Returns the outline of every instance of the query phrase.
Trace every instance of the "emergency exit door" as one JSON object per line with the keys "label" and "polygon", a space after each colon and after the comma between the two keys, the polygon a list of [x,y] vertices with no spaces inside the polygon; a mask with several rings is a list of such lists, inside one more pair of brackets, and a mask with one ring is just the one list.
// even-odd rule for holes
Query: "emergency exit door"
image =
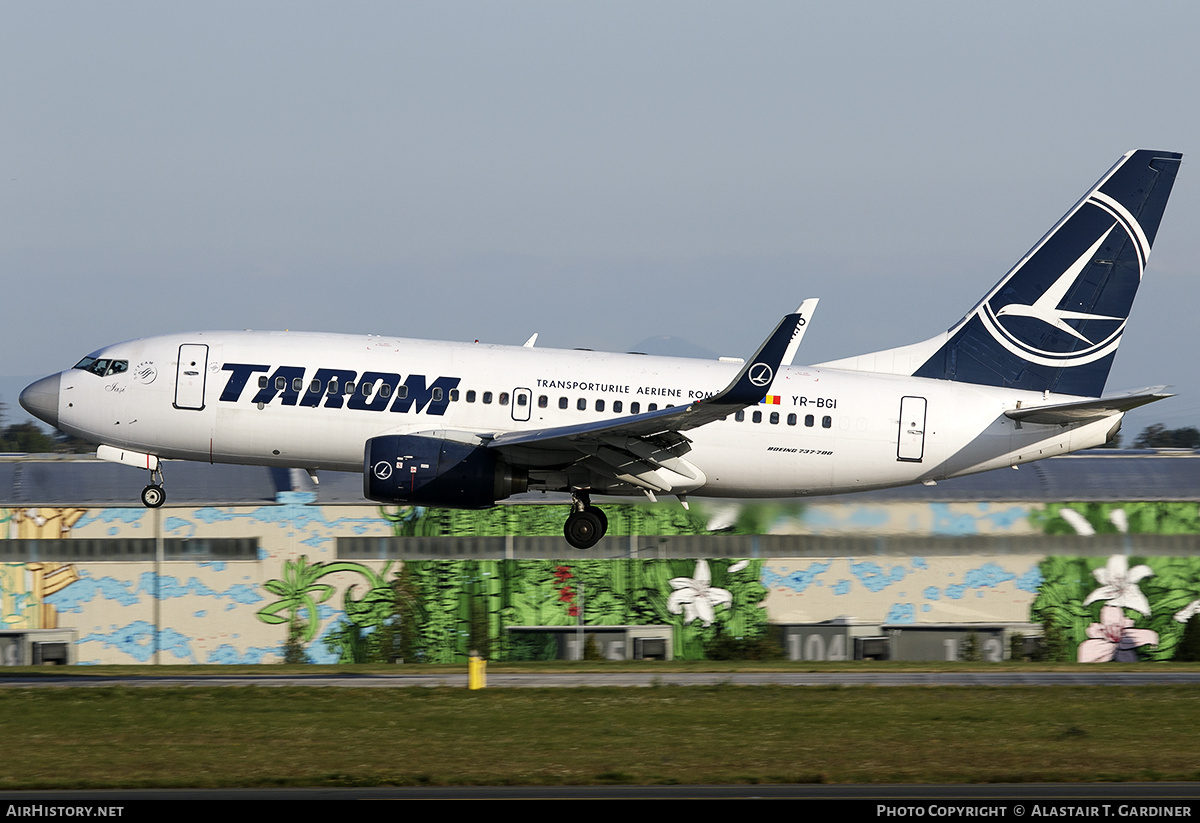
{"label": "emergency exit door", "polygon": [[530,420],[532,404],[532,393],[530,389],[526,388],[515,388],[513,391],[513,398],[511,408],[511,416],[514,421],[522,422]]}

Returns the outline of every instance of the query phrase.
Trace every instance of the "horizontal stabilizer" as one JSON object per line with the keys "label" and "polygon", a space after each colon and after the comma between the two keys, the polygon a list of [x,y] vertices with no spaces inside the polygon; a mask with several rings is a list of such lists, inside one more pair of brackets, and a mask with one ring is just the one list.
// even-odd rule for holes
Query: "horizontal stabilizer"
{"label": "horizontal stabilizer", "polygon": [[1004,413],[1008,417],[1021,422],[1064,425],[1101,419],[1139,407],[1174,395],[1164,391],[1167,386],[1158,386],[1126,392],[1096,399],[1050,405],[1011,409]]}

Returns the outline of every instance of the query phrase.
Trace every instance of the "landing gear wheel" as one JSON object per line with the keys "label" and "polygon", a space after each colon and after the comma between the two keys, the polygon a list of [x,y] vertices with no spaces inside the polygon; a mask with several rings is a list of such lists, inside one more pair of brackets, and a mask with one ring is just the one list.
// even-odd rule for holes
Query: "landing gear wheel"
{"label": "landing gear wheel", "polygon": [[596,514],[594,510],[574,511],[568,518],[564,526],[564,535],[569,544],[578,549],[589,549],[595,545],[603,535],[605,530],[604,524]]}
{"label": "landing gear wheel", "polygon": [[594,515],[600,520],[600,535],[602,538],[607,531],[608,523],[607,517],[601,508],[589,505],[584,510]]}
{"label": "landing gear wheel", "polygon": [[141,493],[141,500],[146,507],[151,508],[159,508],[165,503],[165,493],[162,486],[150,484],[146,486]]}

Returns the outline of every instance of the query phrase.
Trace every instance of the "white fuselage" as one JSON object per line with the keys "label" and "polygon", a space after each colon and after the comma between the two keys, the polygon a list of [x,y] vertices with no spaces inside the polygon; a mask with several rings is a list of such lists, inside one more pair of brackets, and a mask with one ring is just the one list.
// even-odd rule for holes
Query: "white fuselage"
{"label": "white fuselage", "polygon": [[[685,404],[719,393],[741,369],[736,363],[653,356],[412,340],[374,336],[273,332],[207,332],[142,339],[110,346],[92,356],[128,362],[127,370],[105,376],[77,368],[60,373],[58,420],[60,429],[97,443],[148,453],[163,458],[361,472],[366,440],[379,435],[446,431],[483,434],[567,426]],[[1121,416],[1065,426],[1015,423],[1004,410],[1074,398],[954,382],[831,368],[782,367],[776,375],[764,404],[686,432],[693,444],[685,459],[700,472],[676,491],[717,497],[779,497],[836,493],[915,483],[1008,466],[1105,443]],[[531,467],[529,488],[558,488],[562,474],[548,465],[544,474]]]}

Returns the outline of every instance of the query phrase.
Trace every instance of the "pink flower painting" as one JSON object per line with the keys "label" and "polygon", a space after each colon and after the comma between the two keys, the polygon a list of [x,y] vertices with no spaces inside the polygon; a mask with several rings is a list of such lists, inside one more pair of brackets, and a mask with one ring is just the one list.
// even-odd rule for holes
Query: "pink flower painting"
{"label": "pink flower painting", "polygon": [[1134,621],[1126,617],[1122,609],[1111,605],[1105,605],[1101,611],[1101,622],[1091,624],[1086,631],[1088,639],[1078,647],[1078,662],[1137,662],[1137,657],[1135,649],[1140,646],[1157,644],[1159,640],[1158,633],[1150,630],[1133,628]]}

